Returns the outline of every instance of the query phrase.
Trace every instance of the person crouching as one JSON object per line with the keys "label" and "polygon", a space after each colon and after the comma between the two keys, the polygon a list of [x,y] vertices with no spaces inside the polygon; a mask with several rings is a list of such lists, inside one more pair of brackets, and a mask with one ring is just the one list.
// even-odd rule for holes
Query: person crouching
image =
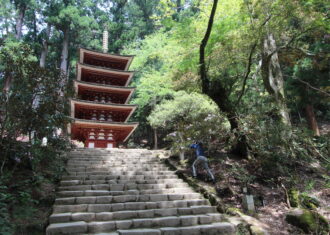
{"label": "person crouching", "polygon": [[210,169],[208,165],[208,160],[205,156],[204,152],[203,145],[201,142],[197,142],[195,143],[190,145],[189,147],[193,149],[195,149],[196,154],[196,158],[192,165],[193,177],[196,178],[197,176],[196,169],[196,165],[200,165],[201,164],[207,172],[211,179],[214,184],[215,182],[215,178]]}

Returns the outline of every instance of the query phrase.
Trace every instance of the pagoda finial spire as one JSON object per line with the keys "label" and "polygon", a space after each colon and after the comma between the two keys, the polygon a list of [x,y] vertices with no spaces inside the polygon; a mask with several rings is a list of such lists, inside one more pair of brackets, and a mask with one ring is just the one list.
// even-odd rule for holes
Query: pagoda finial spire
{"label": "pagoda finial spire", "polygon": [[102,49],[103,53],[107,53],[108,51],[108,31],[105,29],[103,32],[103,38]]}

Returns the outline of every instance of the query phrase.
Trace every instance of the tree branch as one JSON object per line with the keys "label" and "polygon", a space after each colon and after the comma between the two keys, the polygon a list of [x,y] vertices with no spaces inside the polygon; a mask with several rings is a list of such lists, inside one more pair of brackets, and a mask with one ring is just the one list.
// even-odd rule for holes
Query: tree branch
{"label": "tree branch", "polygon": [[243,83],[241,93],[236,103],[236,105],[238,105],[245,91],[246,83],[247,80],[251,71],[252,59],[253,53],[257,45],[257,43],[254,43],[251,48],[249,55],[248,63],[247,65],[246,72],[245,74]]}
{"label": "tree branch", "polygon": [[296,78],[297,80],[304,84],[308,87],[321,93],[325,95],[330,97],[330,93],[324,91],[311,85],[311,84],[298,78]]}
{"label": "tree branch", "polygon": [[279,47],[268,55],[268,59],[269,58],[276,53],[283,49],[290,48],[289,46],[294,40],[302,35],[307,32],[313,29],[311,28],[309,28],[304,31],[298,34],[293,36],[289,41],[282,46]]}
{"label": "tree branch", "polygon": [[209,89],[209,80],[207,76],[207,74],[205,62],[205,50],[212,28],[215,14],[218,2],[218,0],[214,0],[210,16],[206,32],[203,39],[202,40],[200,46],[200,54],[199,61],[200,71],[200,75],[202,83],[202,91],[203,93],[207,93]]}

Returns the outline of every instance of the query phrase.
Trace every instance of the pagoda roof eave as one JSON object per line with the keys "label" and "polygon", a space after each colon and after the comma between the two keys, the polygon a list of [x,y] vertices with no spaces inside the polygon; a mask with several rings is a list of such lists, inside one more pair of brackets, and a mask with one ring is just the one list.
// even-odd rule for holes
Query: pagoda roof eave
{"label": "pagoda roof eave", "polygon": [[72,98],[70,99],[71,107],[71,117],[74,117],[75,107],[74,105],[76,104],[88,106],[93,106],[97,107],[110,108],[131,109],[129,112],[129,114],[125,120],[124,123],[126,123],[132,115],[136,109],[137,107],[137,105],[125,104],[113,104],[115,103],[107,104],[97,102],[82,100]]}
{"label": "pagoda roof eave", "polygon": [[71,126],[76,124],[78,125],[80,125],[78,124],[87,126],[90,128],[96,128],[100,126],[105,128],[118,127],[131,127],[132,129],[130,132],[123,141],[124,142],[128,139],[135,130],[138,127],[139,123],[133,122],[129,123],[115,122],[110,122],[96,121],[73,118],[71,118],[72,122],[70,125]]}
{"label": "pagoda roof eave", "polygon": [[86,87],[100,89],[111,91],[111,90],[122,91],[128,91],[130,92],[125,102],[125,104],[129,104],[128,103],[134,93],[136,89],[136,87],[125,87],[121,86],[105,85],[101,85],[97,83],[92,83],[79,80],[74,80],[74,87],[77,94],[78,89],[78,85],[80,85],[84,87]]}
{"label": "pagoda roof eave", "polygon": [[96,68],[94,69],[99,69],[111,72],[127,73],[134,73],[138,71],[132,70],[122,70],[110,68],[98,66],[88,64],[79,62],[76,62],[77,66],[79,65],[91,68],[91,69]]}
{"label": "pagoda roof eave", "polygon": [[109,88],[117,90],[134,90],[132,91],[136,90],[136,87],[130,86],[132,87],[122,86],[111,85],[95,83],[87,82],[80,80],[75,80],[77,79],[73,80],[76,85],[76,83],[78,84],[94,87],[105,88]]}
{"label": "pagoda roof eave", "polygon": [[72,98],[71,97],[70,101],[75,103],[82,104],[99,106],[106,107],[113,107],[126,109],[124,108],[134,108],[134,110],[137,106],[138,105],[130,104],[123,104],[109,103],[111,104],[97,102],[91,101],[83,100]]}
{"label": "pagoda roof eave", "polygon": [[139,125],[139,123],[137,122],[111,122],[95,120],[90,120],[75,118],[69,117],[73,122],[74,123],[90,124],[94,124],[108,126],[127,126],[132,126]]}
{"label": "pagoda roof eave", "polygon": [[81,69],[83,68],[97,71],[107,73],[120,74],[124,75],[128,75],[128,78],[125,84],[125,86],[129,86],[128,85],[131,81],[133,77],[134,73],[134,71],[124,71],[120,70],[112,69],[101,67],[86,64],[78,63],[76,64],[77,74],[77,78],[80,82],[81,78]]}
{"label": "pagoda roof eave", "polygon": [[135,55],[123,55],[112,53],[106,53],[95,50],[88,49],[83,47],[78,48],[78,52],[80,50],[85,50],[83,51],[98,53],[104,55],[108,55],[120,57],[135,57]]}
{"label": "pagoda roof eave", "polygon": [[125,70],[129,70],[128,69],[130,66],[134,57],[134,55],[124,55],[112,54],[108,53],[100,52],[94,50],[90,50],[85,48],[79,48],[78,51],[79,55],[79,59],[80,63],[82,60],[82,56],[84,52],[90,53],[103,56],[110,58],[112,58],[111,57],[116,59],[127,60],[126,67],[125,65]]}

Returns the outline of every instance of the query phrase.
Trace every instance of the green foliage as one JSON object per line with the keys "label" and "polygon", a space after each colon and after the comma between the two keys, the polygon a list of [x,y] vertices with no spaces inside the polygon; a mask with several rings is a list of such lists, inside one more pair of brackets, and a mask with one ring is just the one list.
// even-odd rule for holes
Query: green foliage
{"label": "green foliage", "polygon": [[11,85],[9,93],[1,93],[1,99],[3,115],[1,121],[1,137],[3,138],[5,133],[6,138],[15,138],[19,135],[29,135],[33,130],[38,135],[42,137],[50,137],[56,128],[64,126],[67,122],[64,112],[65,108],[64,103],[64,97],[59,95],[65,91],[64,83],[62,82],[63,78],[58,70],[47,70],[40,68],[29,46],[25,44],[8,41],[0,50],[0,61],[2,65],[0,78],[2,82],[11,79]]}
{"label": "green foliage", "polygon": [[13,233],[13,227],[10,221],[10,215],[7,205],[8,207],[8,201],[9,203],[12,199],[12,195],[9,193],[8,192],[8,187],[4,185],[3,181],[0,178],[0,233],[3,234],[8,235]]}
{"label": "green foliage", "polygon": [[39,216],[43,213],[48,215],[48,211],[54,200],[54,188],[53,184],[59,182],[60,178],[64,171],[64,164],[66,160],[64,153],[68,147],[67,140],[54,138],[49,141],[47,146],[41,146],[40,143],[29,145],[25,143],[13,141],[11,143],[2,141],[0,147],[0,151],[5,154],[1,156],[1,163],[2,165],[0,179],[0,201],[1,207],[0,214],[1,234],[12,234],[19,231],[26,232],[29,225],[37,223],[41,224],[39,228],[41,232],[47,222],[47,218]]}
{"label": "green foliage", "polygon": [[[33,52],[28,45],[24,43],[7,40],[0,48],[1,113],[0,122],[0,166],[0,203],[1,207],[0,214],[0,234],[9,234],[27,232],[28,225],[38,222],[40,232],[46,222],[45,217],[40,219],[40,209],[46,201],[48,208],[53,202],[53,191],[42,191],[41,186],[45,184],[53,185],[60,177],[64,170],[64,158],[62,153],[68,149],[68,139],[56,137],[54,134],[57,129],[65,127],[68,122],[66,115],[65,97],[60,95],[67,89],[63,83],[63,78],[58,70],[46,70],[40,67]],[[44,136],[48,138],[48,146],[43,146],[41,140]],[[4,89],[6,83],[10,81],[9,89]],[[25,142],[17,141],[23,138]]]}
{"label": "green foliage", "polygon": [[182,149],[194,140],[203,140],[207,143],[216,137],[221,132],[225,132],[226,129],[224,125],[224,118],[220,115],[216,105],[204,96],[197,93],[193,93],[189,94],[183,91],[180,91],[173,94],[173,99],[166,100],[155,106],[155,107],[148,118],[150,125],[154,128],[164,129],[168,131],[173,131],[166,137],[172,141],[172,145],[175,150]]}

